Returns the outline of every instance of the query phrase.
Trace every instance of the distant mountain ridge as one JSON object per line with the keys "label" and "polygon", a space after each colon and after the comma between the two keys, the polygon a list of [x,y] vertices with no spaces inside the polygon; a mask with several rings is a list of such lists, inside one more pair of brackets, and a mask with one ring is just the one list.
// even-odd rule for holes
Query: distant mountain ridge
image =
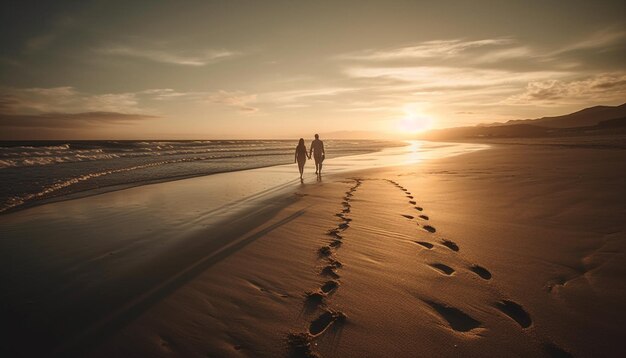
{"label": "distant mountain ridge", "polygon": [[618,106],[597,106],[588,108],[569,114],[535,119],[511,120],[504,123],[498,123],[486,124],[468,127],[457,127],[430,131],[420,135],[419,139],[441,140],[495,138],[553,137],[572,136],[626,134],[626,103]]}
{"label": "distant mountain ridge", "polygon": [[613,119],[622,117],[626,117],[626,103],[618,106],[597,106],[586,108],[576,112],[564,115],[534,119],[509,120],[503,123],[493,123],[488,126],[495,126],[519,124],[529,124],[552,128],[566,128],[592,126],[597,124],[605,120]]}

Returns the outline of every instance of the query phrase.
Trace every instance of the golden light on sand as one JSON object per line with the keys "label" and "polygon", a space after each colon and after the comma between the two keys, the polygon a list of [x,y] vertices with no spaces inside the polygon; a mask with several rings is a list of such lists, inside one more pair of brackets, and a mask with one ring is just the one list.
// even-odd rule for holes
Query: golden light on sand
{"label": "golden light on sand", "polygon": [[411,141],[407,141],[409,145],[407,155],[406,153],[404,164],[413,164],[421,162],[423,160],[423,156],[421,151],[422,143],[422,142],[414,140],[409,140]]}

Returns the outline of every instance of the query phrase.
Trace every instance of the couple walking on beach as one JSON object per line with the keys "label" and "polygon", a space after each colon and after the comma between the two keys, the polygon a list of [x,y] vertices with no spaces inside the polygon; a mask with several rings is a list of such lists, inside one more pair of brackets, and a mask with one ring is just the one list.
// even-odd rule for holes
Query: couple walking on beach
{"label": "couple walking on beach", "polygon": [[303,138],[300,139],[295,151],[295,158],[294,162],[297,162],[299,167],[300,177],[301,182],[303,182],[303,176],[304,166],[306,162],[307,156],[310,160],[312,155],[315,161],[316,171],[315,173],[321,178],[322,164],[325,157],[325,152],[323,142],[319,139],[319,135],[315,133],[315,138],[311,144],[309,153],[307,155],[307,150]]}

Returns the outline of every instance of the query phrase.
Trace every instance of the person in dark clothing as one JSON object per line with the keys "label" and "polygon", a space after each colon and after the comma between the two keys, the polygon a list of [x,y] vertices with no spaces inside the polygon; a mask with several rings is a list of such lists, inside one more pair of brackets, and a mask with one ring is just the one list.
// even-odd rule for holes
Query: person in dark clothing
{"label": "person in dark clothing", "polygon": [[312,154],[315,160],[316,170],[315,174],[321,175],[322,168],[322,164],[325,158],[325,151],[323,141],[319,140],[319,135],[315,133],[315,140],[312,141],[310,149],[309,158],[310,159]]}
{"label": "person in dark clothing", "polygon": [[300,139],[295,151],[295,156],[294,163],[297,162],[298,164],[300,175],[300,179],[302,183],[303,181],[303,172],[307,157],[310,159],[310,155],[307,155],[307,150],[303,138],[300,138]]}

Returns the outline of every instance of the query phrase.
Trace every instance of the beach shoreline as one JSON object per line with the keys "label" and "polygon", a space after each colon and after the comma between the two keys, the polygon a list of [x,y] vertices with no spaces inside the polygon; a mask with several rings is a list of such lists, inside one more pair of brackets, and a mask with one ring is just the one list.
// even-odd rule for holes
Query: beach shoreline
{"label": "beach shoreline", "polygon": [[[110,141],[20,141],[14,142],[0,141],[0,179],[7,184],[0,192],[0,215],[48,203],[73,199],[140,186],[231,172],[257,169],[289,164],[293,158],[292,140],[213,140],[195,141],[191,140],[177,141]],[[330,140],[331,156],[337,158],[377,152],[387,148],[400,147],[407,144],[399,141],[361,140]]]}
{"label": "beach shoreline", "polygon": [[[572,354],[587,357],[592,351],[601,355],[618,350],[619,320],[611,320],[622,309],[624,268],[615,258],[624,253],[623,194],[617,174],[624,165],[623,150],[562,147],[493,145],[489,150],[375,169],[342,172],[340,165],[319,182],[311,181],[282,193],[279,200],[253,201],[235,222],[215,212],[203,217],[195,214],[200,197],[192,184],[181,200],[190,212],[174,215],[143,237],[144,245],[127,246],[129,237],[90,239],[107,243],[99,249],[114,254],[95,257],[70,248],[86,244],[79,239],[61,250],[55,240],[67,241],[68,231],[39,241],[60,251],[71,250],[69,260],[96,262],[98,266],[76,267],[71,274],[80,274],[85,277],[71,286],[85,294],[83,286],[101,277],[107,284],[90,288],[95,292],[116,292],[119,286],[110,277],[131,277],[148,299],[128,311],[107,312],[113,300],[102,300],[100,318],[113,326],[94,326],[92,335],[73,342],[57,337],[57,353],[88,352],[93,356],[113,355],[256,356],[288,355],[289,350],[299,349],[288,335],[302,333],[300,345],[323,356],[397,355],[545,355]],[[25,279],[26,272],[56,271],[65,266],[31,267],[32,262],[13,263],[10,283]],[[122,249],[147,253],[156,265],[167,263],[160,273],[126,260]],[[187,230],[215,214],[223,231]],[[136,202],[137,206],[117,228],[132,227],[134,211],[145,211],[148,202]],[[218,251],[206,241],[206,237],[221,237],[227,242]],[[157,242],[155,239],[187,232],[185,239]],[[99,207],[94,200],[87,207],[102,214],[116,207]],[[593,292],[602,292],[593,305],[587,304]],[[319,297],[319,304],[309,305],[312,297]],[[27,312],[27,304],[16,311]],[[87,322],[73,322],[83,328]],[[13,341],[20,342],[19,331]]]}

